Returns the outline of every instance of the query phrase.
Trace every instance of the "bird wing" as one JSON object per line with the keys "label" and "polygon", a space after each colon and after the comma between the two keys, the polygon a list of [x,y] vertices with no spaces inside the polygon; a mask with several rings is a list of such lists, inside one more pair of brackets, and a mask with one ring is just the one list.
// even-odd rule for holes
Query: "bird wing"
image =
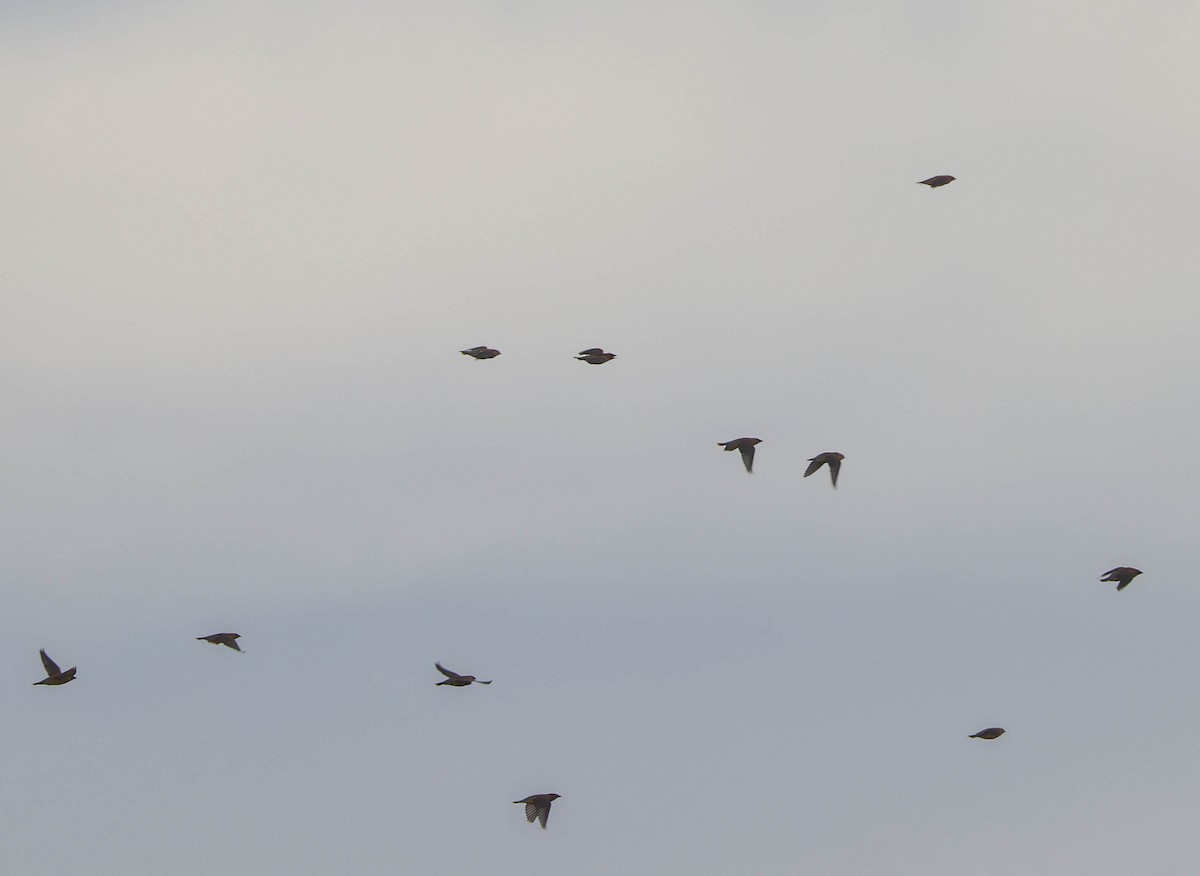
{"label": "bird wing", "polygon": [[818,470],[825,462],[825,460],[818,457],[812,459],[803,476],[808,477]]}
{"label": "bird wing", "polygon": [[476,683],[481,684],[491,684],[493,680],[485,680],[487,681],[480,680],[476,680],[475,684]]}
{"label": "bird wing", "polygon": [[829,463],[831,478],[833,487],[837,488],[837,481],[840,470],[841,460],[835,458],[830,460]]}
{"label": "bird wing", "polygon": [[604,352],[602,348],[590,348],[579,352],[579,355],[582,356],[601,354]]}
{"label": "bird wing", "polygon": [[537,812],[540,823],[543,829],[546,829],[549,813],[550,813],[551,803],[548,801],[537,807]]}
{"label": "bird wing", "polygon": [[462,678],[460,675],[444,668],[440,664],[435,662],[435,666],[446,678],[453,680],[458,680]]}
{"label": "bird wing", "polygon": [[525,814],[529,823],[533,823],[538,817],[538,811],[539,807],[536,803],[528,802],[525,805]]}
{"label": "bird wing", "polygon": [[240,647],[234,639],[230,638],[222,639],[221,643],[237,651],[241,651]]}
{"label": "bird wing", "polygon": [[40,653],[41,659],[46,672],[51,677],[61,675],[60,667],[49,657],[44,649],[40,649]]}
{"label": "bird wing", "polygon": [[747,472],[752,473],[752,469],[755,452],[755,445],[747,444],[743,444],[738,448],[744,463]]}
{"label": "bird wing", "polygon": [[1127,578],[1121,578],[1116,589],[1118,591],[1122,590],[1132,582],[1133,577],[1129,577]]}

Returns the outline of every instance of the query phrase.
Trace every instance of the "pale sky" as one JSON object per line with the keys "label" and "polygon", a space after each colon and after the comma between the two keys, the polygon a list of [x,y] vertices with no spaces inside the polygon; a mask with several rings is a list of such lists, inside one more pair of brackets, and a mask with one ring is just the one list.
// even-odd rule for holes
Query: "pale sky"
{"label": "pale sky", "polygon": [[[62,3],[0,4],[0,113],[5,121],[0,240],[0,490],[3,512],[0,689],[7,721],[0,870],[32,876],[248,874],[714,876],[1188,873],[1197,858],[1198,582],[1196,203],[1200,200],[1200,11],[1192,3],[617,3],[586,11],[549,3]],[[544,791],[561,793],[544,832],[510,802]],[[847,455],[836,492],[825,473],[802,479],[807,458],[835,449]],[[41,687],[40,647],[79,677],[63,687]],[[490,687],[442,688],[433,662],[496,681]],[[716,442],[761,437],[753,476]],[[1145,571],[1122,593],[1095,579],[1122,564]],[[243,655],[194,637],[239,631]],[[599,368],[572,359],[594,345],[619,355]],[[486,343],[503,355],[478,363],[457,351]],[[965,737],[994,724],[1009,731],[993,743]],[[934,191],[914,183],[938,173],[958,180]]]}

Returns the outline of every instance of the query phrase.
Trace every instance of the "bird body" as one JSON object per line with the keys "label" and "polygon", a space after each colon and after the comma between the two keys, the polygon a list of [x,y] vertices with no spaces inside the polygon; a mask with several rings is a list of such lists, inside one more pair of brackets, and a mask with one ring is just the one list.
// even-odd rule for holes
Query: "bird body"
{"label": "bird body", "polygon": [[1006,732],[1003,728],[995,727],[991,727],[979,731],[975,734],[970,735],[968,738],[975,738],[987,740],[994,740]]}
{"label": "bird body", "polygon": [[923,184],[928,186],[932,189],[938,187],[946,185],[955,180],[955,177],[948,175],[937,175],[921,181],[917,184]]}
{"label": "bird body", "polygon": [[235,641],[240,638],[240,634],[234,633],[219,633],[203,637],[197,637],[197,640],[205,641],[217,645],[224,645],[234,650],[241,652],[240,646]]}
{"label": "bird body", "polygon": [[475,676],[467,675],[460,675],[447,669],[435,662],[435,667],[446,677],[446,681],[438,682],[435,686],[440,686],[444,685],[461,687],[468,686],[473,683],[484,684],[492,684],[491,680],[478,680]]}
{"label": "bird body", "polygon": [[822,465],[828,464],[831,478],[832,485],[836,490],[838,477],[840,470],[841,462],[845,458],[843,454],[836,452],[824,452],[809,460],[810,464],[804,474],[804,477],[808,477],[820,469]]}
{"label": "bird body", "polygon": [[521,800],[512,801],[517,804],[524,804],[526,817],[528,822],[540,821],[541,827],[545,830],[552,802],[562,795],[552,794],[539,794],[531,795]]}
{"label": "bird body", "polygon": [[76,667],[72,667],[64,672],[46,653],[45,649],[40,649],[40,655],[47,677],[39,682],[35,682],[34,685],[47,685],[52,686],[65,684],[73,680],[76,675]]}
{"label": "bird body", "polygon": [[499,350],[483,346],[475,347],[460,351],[461,354],[470,356],[477,360],[484,360],[494,358],[501,354]]}
{"label": "bird body", "polygon": [[745,468],[748,473],[752,473],[752,469],[755,452],[755,445],[762,443],[760,438],[743,437],[725,442],[718,442],[718,446],[723,447],[725,451],[729,451],[738,450],[741,455]]}
{"label": "bird body", "polygon": [[1120,591],[1130,584],[1133,579],[1143,573],[1139,570],[1132,567],[1117,567],[1110,570],[1099,579],[1104,582],[1117,582],[1117,590]]}
{"label": "bird body", "polygon": [[602,365],[616,358],[616,354],[609,353],[598,349],[586,351],[575,357],[577,359],[592,365]]}

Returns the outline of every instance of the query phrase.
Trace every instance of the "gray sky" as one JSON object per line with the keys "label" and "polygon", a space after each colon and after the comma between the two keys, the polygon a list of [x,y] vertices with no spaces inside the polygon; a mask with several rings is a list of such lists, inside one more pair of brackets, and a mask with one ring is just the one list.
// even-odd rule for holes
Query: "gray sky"
{"label": "gray sky", "polygon": [[[1181,873],[1196,861],[1196,547],[1196,206],[1200,196],[1200,14],[1192,4],[1040,3],[624,3],[593,11],[463,0],[448,3],[3,4],[0,386],[3,515],[0,684],[8,717],[0,866],[23,874],[688,874]],[[543,791],[563,794],[544,833],[508,801]],[[847,454],[838,489],[803,473],[806,458],[830,449]],[[40,646],[80,676],[64,688],[37,687]],[[753,477],[715,443],[744,435],[762,437]],[[439,689],[433,661],[496,681],[489,688]],[[1094,579],[1117,564],[1146,571],[1121,594]],[[226,629],[241,632],[244,656],[193,639]],[[601,368],[570,358],[591,345],[620,356]],[[456,352],[481,343],[504,354],[478,363]],[[1010,731],[994,744],[965,738],[990,724]],[[933,192],[914,182],[944,172],[959,180]]]}

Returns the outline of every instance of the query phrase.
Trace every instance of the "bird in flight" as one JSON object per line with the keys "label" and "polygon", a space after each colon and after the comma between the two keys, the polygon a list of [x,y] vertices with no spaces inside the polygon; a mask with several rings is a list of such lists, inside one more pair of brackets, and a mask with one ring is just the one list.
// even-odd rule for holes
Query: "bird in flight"
{"label": "bird in flight", "polygon": [[1133,579],[1143,573],[1139,570],[1131,567],[1117,567],[1106,572],[1100,579],[1103,582],[1117,582],[1117,590],[1120,591],[1130,584]]}
{"label": "bird in flight", "polygon": [[820,469],[822,465],[828,464],[833,487],[836,488],[842,460],[845,458],[843,454],[836,452],[823,452],[814,457],[809,460],[810,464],[804,474],[804,477],[808,477]]}
{"label": "bird in flight", "polygon": [[64,672],[48,655],[45,650],[41,648],[40,655],[47,677],[40,681],[33,684],[38,685],[60,685],[68,683],[76,677],[76,667],[72,667]]}
{"label": "bird in flight", "polygon": [[448,685],[451,686],[468,686],[472,683],[485,684],[492,684],[491,680],[478,680],[475,676],[467,675],[460,675],[447,669],[435,662],[435,667],[446,677],[446,681],[438,682],[436,686]]}
{"label": "bird in flight", "polygon": [[752,473],[752,469],[755,451],[755,445],[761,443],[761,439],[748,437],[744,437],[725,442],[718,442],[718,446],[723,447],[725,451],[729,451],[738,450],[741,455],[745,468],[748,473]]}
{"label": "bird in flight", "polygon": [[601,365],[616,358],[616,354],[606,352],[601,348],[591,348],[581,351],[575,358],[592,365]]}
{"label": "bird in flight", "polygon": [[994,727],[981,730],[976,733],[969,736],[968,738],[975,738],[987,740],[994,740],[1005,733],[1004,728]]}
{"label": "bird in flight", "polygon": [[500,355],[500,351],[496,349],[483,346],[479,346],[460,351],[464,355],[470,356],[478,360],[490,359]]}
{"label": "bird in flight", "polygon": [[524,804],[527,821],[532,824],[535,820],[540,821],[541,827],[545,830],[552,802],[561,796],[557,794],[534,794],[513,803]]}
{"label": "bird in flight", "polygon": [[946,185],[955,180],[955,176],[945,175],[937,175],[921,181],[917,184],[923,184],[928,186],[932,189],[938,187]]}
{"label": "bird in flight", "polygon": [[240,638],[240,634],[234,633],[219,633],[197,638],[197,640],[205,641],[217,645],[224,645],[236,651],[242,652],[236,640]]}

